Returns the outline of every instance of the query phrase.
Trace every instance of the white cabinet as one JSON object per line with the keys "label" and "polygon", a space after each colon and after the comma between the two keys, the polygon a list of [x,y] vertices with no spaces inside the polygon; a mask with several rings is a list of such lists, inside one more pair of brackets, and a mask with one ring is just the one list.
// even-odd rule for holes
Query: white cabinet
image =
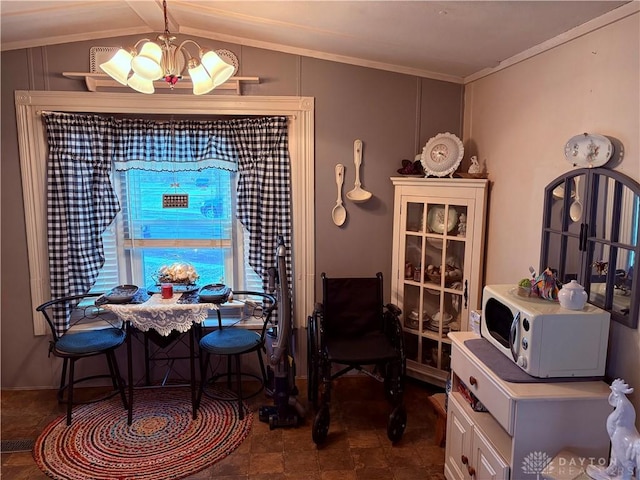
{"label": "white cabinet", "polygon": [[[452,343],[452,388],[448,402],[445,462],[445,476],[448,480],[531,479],[542,478],[543,466],[562,450],[567,449],[583,452],[586,457],[607,460],[610,440],[606,431],[606,420],[612,409],[607,400],[610,391],[606,383],[598,381],[581,381],[557,383],[511,383],[503,381],[467,348],[465,341],[479,338],[470,332],[457,332],[449,335]],[[474,411],[466,398],[460,392],[462,383],[489,411]]]}
{"label": "white cabinet", "polygon": [[445,471],[450,479],[462,480],[472,478],[486,480],[500,479],[505,480],[509,478],[509,467],[499,451],[494,448],[489,440],[484,437],[482,429],[476,428],[469,412],[465,412],[465,405],[455,395],[449,399],[447,417],[447,435],[446,462]]}
{"label": "white cabinet", "polygon": [[446,451],[445,462],[446,462],[445,471],[449,468],[448,477],[451,479],[461,480],[469,477],[467,469],[469,466],[469,458],[471,454],[471,437],[473,433],[473,423],[467,414],[464,413],[462,407],[456,402],[454,398],[450,397],[448,401],[447,418]]}
{"label": "white cabinet", "polygon": [[395,189],[391,301],[401,307],[408,375],[443,386],[449,373],[451,348],[446,334],[450,331],[468,330],[469,310],[479,309],[482,290],[482,273],[484,250],[484,231],[489,181],[484,179],[424,178],[392,177]]}

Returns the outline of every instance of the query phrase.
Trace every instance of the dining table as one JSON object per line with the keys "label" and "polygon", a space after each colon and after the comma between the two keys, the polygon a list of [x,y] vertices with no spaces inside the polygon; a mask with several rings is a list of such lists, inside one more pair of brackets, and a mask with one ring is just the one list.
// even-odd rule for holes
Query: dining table
{"label": "dining table", "polygon": [[152,293],[142,290],[126,303],[111,303],[107,301],[102,306],[116,315],[124,322],[127,333],[128,391],[128,424],[131,425],[133,420],[133,404],[134,392],[132,346],[132,338],[133,328],[146,334],[153,330],[162,336],[167,337],[175,331],[181,333],[188,333],[189,340],[190,383],[191,391],[192,415],[194,420],[197,416],[197,395],[195,363],[196,354],[194,325],[202,325],[213,310],[220,318],[220,310],[218,304],[214,303],[201,302],[197,291],[184,293],[176,292],[169,298],[164,298],[160,293]]}

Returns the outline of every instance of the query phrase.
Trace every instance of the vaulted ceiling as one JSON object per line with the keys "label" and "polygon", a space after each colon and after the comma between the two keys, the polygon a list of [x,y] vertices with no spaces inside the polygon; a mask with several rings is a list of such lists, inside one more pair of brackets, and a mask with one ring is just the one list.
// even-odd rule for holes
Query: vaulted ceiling
{"label": "vaulted ceiling", "polygon": [[[532,55],[637,11],[639,2],[617,1],[285,1],[234,1],[168,0],[169,30],[180,39],[193,36],[268,49],[462,83]],[[126,35],[147,36],[164,31],[164,18],[161,0],[47,0],[43,1],[3,0],[0,4],[1,50],[9,50]]]}

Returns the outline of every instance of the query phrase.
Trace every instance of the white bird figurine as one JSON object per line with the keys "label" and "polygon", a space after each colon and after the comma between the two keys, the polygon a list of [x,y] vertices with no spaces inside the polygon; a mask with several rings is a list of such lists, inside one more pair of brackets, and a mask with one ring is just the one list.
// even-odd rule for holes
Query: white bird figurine
{"label": "white bird figurine", "polygon": [[470,174],[477,174],[481,173],[481,168],[478,161],[477,156],[475,156],[475,155],[470,158],[471,164],[468,170],[469,175]]}

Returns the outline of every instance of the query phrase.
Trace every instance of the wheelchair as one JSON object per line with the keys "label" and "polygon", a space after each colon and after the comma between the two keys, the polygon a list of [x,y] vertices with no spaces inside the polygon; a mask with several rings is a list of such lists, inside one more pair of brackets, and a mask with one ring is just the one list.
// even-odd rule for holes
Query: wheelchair
{"label": "wheelchair", "polygon": [[401,312],[397,306],[383,303],[383,280],[381,272],[376,277],[354,278],[329,278],[323,272],[321,276],[323,295],[323,301],[315,306],[313,314],[309,316],[307,333],[308,399],[316,412],[312,429],[312,437],[315,445],[322,445],[327,438],[330,422],[330,405],[333,380],[353,370],[361,372],[383,383],[385,395],[393,408],[387,422],[387,435],[393,444],[400,440],[406,427],[407,414],[403,398],[406,363],[401,325],[399,319]]}

